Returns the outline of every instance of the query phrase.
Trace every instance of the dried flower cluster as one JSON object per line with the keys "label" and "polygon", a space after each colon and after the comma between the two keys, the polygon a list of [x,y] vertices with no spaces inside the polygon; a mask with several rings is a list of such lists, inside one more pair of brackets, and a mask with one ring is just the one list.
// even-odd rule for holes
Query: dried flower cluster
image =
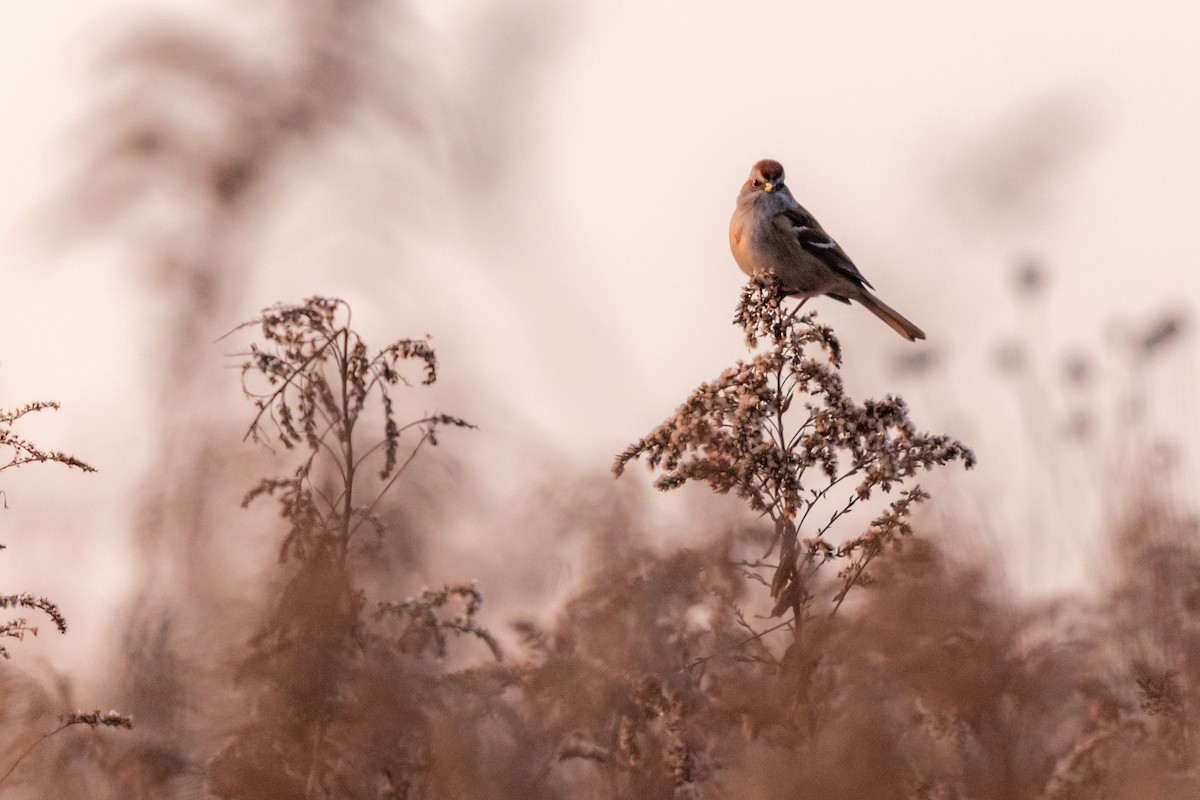
{"label": "dried flower cluster", "polygon": [[[58,632],[63,634],[67,633],[67,623],[58,606],[46,597],[36,597],[27,593],[20,594],[0,596],[0,608],[24,608],[40,611],[50,618]],[[26,618],[20,617],[0,624],[0,637],[23,639],[26,633],[36,636],[39,629],[28,622]],[[6,647],[0,646],[0,656],[6,659],[11,657]]]}
{"label": "dried flower cluster", "polygon": [[112,710],[105,712],[97,709],[90,712],[77,711],[67,715],[63,719],[64,726],[83,724],[93,728],[104,727],[112,727],[128,729],[132,729],[133,725],[131,716]]}
{"label": "dried flower cluster", "polygon": [[[258,409],[246,437],[267,444],[276,440],[287,449],[304,448],[309,452],[290,476],[265,479],[246,495],[243,506],[261,495],[275,495],[291,529],[281,548],[281,559],[294,552],[301,558],[315,546],[331,544],[345,554],[355,533],[365,524],[379,530],[373,513],[380,499],[425,444],[436,445],[437,426],[473,427],[468,422],[445,414],[428,415],[405,424],[397,423],[392,394],[394,387],[413,385],[403,374],[404,362],[416,360],[422,368],[421,384],[432,384],[437,378],[437,358],[426,339],[400,339],[373,353],[352,328],[350,306],[338,298],[313,297],[298,305],[278,305],[264,311],[262,317],[240,327],[259,325],[266,345],[251,344],[242,365],[242,388]],[[357,478],[365,462],[380,452],[384,455],[376,476],[387,483],[367,504],[356,502]],[[354,434],[372,399],[379,400],[375,408],[381,428],[379,439],[363,448]],[[324,492],[319,483],[336,472],[338,492]],[[416,438],[401,463],[400,451],[410,430]],[[328,474],[313,473],[323,455]]]}
{"label": "dried flower cluster", "polygon": [[[775,537],[768,554],[780,547],[780,560],[769,583],[777,616],[789,610],[798,623],[813,596],[811,582],[819,566],[838,559],[848,562],[839,574],[842,586],[833,596],[835,611],[852,588],[871,580],[866,568],[877,555],[910,530],[906,521],[912,506],[928,496],[917,487],[906,491],[860,535],[836,547],[825,539],[834,524],[877,490],[887,492],[923,471],[959,460],[969,469],[975,463],[972,451],[951,437],[919,432],[910,420],[904,400],[891,396],[858,404],[846,394],[840,375],[841,348],[831,328],[816,323],[812,313],[798,318],[783,311],[777,286],[752,282],[745,287],[735,319],[753,349],[764,343],[747,362],[738,362],[714,381],[699,386],[673,416],[617,457],[613,470],[619,476],[630,461],[641,458],[660,473],[655,483],[660,490],[674,489],[689,481],[703,481],[718,493],[736,492],[752,509],[769,517],[775,524]],[[823,518],[810,517],[815,509],[833,506]],[[845,483],[845,494],[834,492]]]}
{"label": "dried flower cluster", "polygon": [[[76,457],[62,452],[45,450],[14,432],[13,426],[22,418],[30,414],[48,410],[58,410],[60,406],[55,402],[32,402],[15,409],[0,409],[0,472],[21,467],[26,464],[51,462],[88,472],[96,472],[94,468]],[[57,605],[46,597],[36,597],[27,592],[9,595],[0,595],[0,608],[22,608],[40,611],[48,616],[58,631],[65,634],[67,629],[66,620]],[[0,624],[0,638],[6,637],[21,640],[26,634],[37,635],[39,629],[25,618],[19,617]],[[0,657],[9,658],[9,651],[0,645]],[[0,503],[6,503],[4,492],[0,489]]]}
{"label": "dried flower cluster", "polygon": [[58,410],[60,406],[55,402],[33,402],[15,409],[0,409],[0,471],[19,467],[28,463],[55,462],[87,472],[96,472],[94,468],[76,457],[62,452],[45,450],[14,432],[13,425],[27,415],[47,410]]}
{"label": "dried flower cluster", "polygon": [[[396,638],[397,644],[403,652],[420,652],[431,650],[436,657],[443,658],[447,655],[446,632],[473,636],[486,644],[497,661],[503,661],[503,655],[499,644],[493,635],[479,625],[476,616],[483,604],[483,596],[474,584],[446,586],[439,590],[424,590],[419,598],[410,599],[401,603],[380,602],[375,615],[377,620],[392,616],[403,620],[403,626]],[[439,616],[439,612],[456,599],[463,609],[448,620]]]}

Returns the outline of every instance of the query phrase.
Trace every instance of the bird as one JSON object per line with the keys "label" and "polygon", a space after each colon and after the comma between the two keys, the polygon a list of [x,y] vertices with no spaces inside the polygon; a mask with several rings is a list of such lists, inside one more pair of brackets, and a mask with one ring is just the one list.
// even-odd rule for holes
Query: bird
{"label": "bird", "polygon": [[729,229],[731,251],[741,270],[753,278],[774,277],[784,296],[800,296],[800,308],[812,297],[823,295],[848,304],[853,300],[867,309],[909,341],[926,338],[923,331],[871,292],[873,288],[837,242],[829,236],[813,216],[796,201],[786,184],[783,166],[777,160],[765,159],[757,162],[740,191]]}

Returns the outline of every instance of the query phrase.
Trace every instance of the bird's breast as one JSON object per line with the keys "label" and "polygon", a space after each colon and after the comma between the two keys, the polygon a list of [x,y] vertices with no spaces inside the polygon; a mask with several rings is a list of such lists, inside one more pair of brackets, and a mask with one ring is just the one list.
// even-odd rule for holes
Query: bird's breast
{"label": "bird's breast", "polygon": [[776,224],[774,215],[757,211],[752,203],[744,203],[736,209],[730,222],[730,246],[735,259],[742,271],[751,277],[772,276],[789,292],[805,297],[823,294],[837,288],[838,282],[832,270],[811,253],[805,251],[790,227]]}
{"label": "bird's breast", "polygon": [[729,231],[730,247],[735,260],[743,272],[751,276],[763,274],[766,270],[764,265],[758,263],[754,242],[756,235],[753,223],[753,215],[749,213],[745,207],[739,206],[735,211],[731,219]]}

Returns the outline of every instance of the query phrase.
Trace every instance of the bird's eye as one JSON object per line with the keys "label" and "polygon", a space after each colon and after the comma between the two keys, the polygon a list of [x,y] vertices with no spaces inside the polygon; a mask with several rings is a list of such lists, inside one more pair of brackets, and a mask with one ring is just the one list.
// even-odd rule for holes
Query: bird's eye
{"label": "bird's eye", "polygon": [[754,188],[758,188],[762,186],[763,182],[757,178],[752,181],[752,185]]}

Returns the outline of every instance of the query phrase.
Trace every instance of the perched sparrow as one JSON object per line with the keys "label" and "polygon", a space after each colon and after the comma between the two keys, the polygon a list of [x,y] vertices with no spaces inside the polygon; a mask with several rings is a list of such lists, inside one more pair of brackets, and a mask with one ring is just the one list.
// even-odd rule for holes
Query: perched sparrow
{"label": "perched sparrow", "polygon": [[762,160],[755,164],[749,178],[741,189],[730,225],[730,244],[735,259],[742,270],[752,277],[773,275],[784,293],[802,297],[801,305],[812,297],[824,294],[848,305],[852,299],[864,306],[908,340],[924,339],[926,334],[868,290],[871,286],[842,249],[793,197],[785,183],[782,164],[772,160]]}

